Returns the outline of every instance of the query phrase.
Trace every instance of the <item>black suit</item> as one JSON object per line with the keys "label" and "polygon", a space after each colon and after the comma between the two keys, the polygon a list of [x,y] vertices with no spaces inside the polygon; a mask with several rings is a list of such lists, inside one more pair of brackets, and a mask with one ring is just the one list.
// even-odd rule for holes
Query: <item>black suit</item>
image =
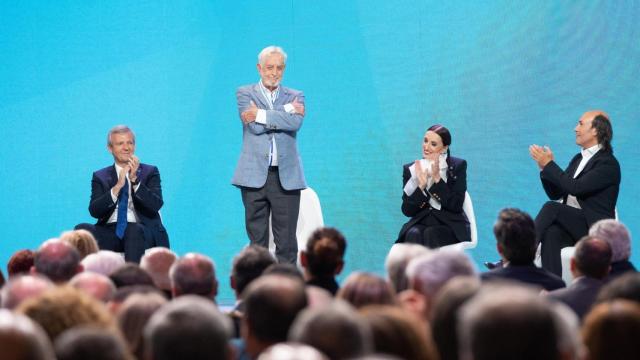
{"label": "black suit", "polygon": [[106,223],[116,209],[117,202],[112,201],[111,188],[118,182],[118,175],[113,165],[104,168],[93,173],[91,197],[89,208],[90,215],[98,219],[96,225],[84,224],[77,225],[75,229],[86,229],[93,233],[101,249],[117,251],[124,251],[126,261],[138,262],[143,254],[145,249],[156,246],[169,247],[168,235],[160,219],[159,211],[163,204],[160,175],[157,167],[140,163],[137,174],[139,182],[138,190],[132,191],[132,200],[139,223],[128,223],[123,240],[115,237],[115,223]]}
{"label": "black suit", "polygon": [[[463,205],[467,188],[466,179],[466,172],[467,164],[465,160],[449,156],[449,165],[447,171],[447,181],[442,180],[434,184],[424,193],[418,188],[410,196],[403,192],[401,209],[403,214],[411,218],[401,229],[396,242],[404,242],[408,231],[417,225],[424,224],[440,224],[450,229],[453,235],[451,243],[471,241],[469,222],[463,211]],[[410,167],[414,164],[410,163],[403,166],[403,185],[407,184],[411,177]],[[440,210],[431,207],[429,201],[431,195],[442,204]],[[444,243],[439,246],[448,245]]]}
{"label": "black suit", "polygon": [[[553,161],[546,165],[540,173],[542,184],[545,191],[549,198],[553,200],[562,199],[563,203],[552,201],[546,203],[535,218],[537,238],[542,244],[542,264],[544,268],[556,274],[561,274],[560,250],[564,247],[572,246],[583,236],[587,234],[590,226],[598,220],[609,218],[615,218],[615,209],[621,176],[619,163],[611,152],[601,149],[588,161],[578,176],[573,178],[582,157],[580,153],[575,156],[564,171]],[[578,209],[565,205],[568,195],[574,195],[582,209]]]}
{"label": "black suit", "polygon": [[581,319],[587,314],[594,302],[600,289],[604,284],[602,280],[584,276],[575,279],[569,287],[564,289],[559,289],[548,293],[549,297],[564,303],[572,309],[578,316]]}
{"label": "black suit", "polygon": [[492,269],[491,271],[480,274],[483,281],[489,281],[501,279],[504,280],[512,280],[540,287],[548,291],[559,289],[565,287],[564,281],[558,276],[538,267],[537,267],[532,263],[528,265],[508,265],[504,267]]}

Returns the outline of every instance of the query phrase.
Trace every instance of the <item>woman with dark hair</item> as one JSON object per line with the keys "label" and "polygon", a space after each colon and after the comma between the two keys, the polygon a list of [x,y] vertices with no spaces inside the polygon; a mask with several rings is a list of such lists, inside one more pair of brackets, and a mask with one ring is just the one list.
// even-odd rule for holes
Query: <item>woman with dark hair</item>
{"label": "woman with dark hair", "polygon": [[466,190],[466,172],[467,164],[465,160],[450,156],[451,135],[448,129],[441,125],[433,125],[425,132],[422,148],[422,159],[404,165],[403,174],[403,180],[404,186],[402,200],[402,213],[411,218],[402,228],[396,242],[404,242],[421,244],[430,248],[435,248],[464,241],[471,241],[469,223],[463,211],[463,206]]}

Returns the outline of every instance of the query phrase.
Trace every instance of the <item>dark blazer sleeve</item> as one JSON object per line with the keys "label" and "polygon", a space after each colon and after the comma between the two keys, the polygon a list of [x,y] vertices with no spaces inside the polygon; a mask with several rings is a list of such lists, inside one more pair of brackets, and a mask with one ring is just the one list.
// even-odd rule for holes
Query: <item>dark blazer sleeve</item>
{"label": "dark blazer sleeve", "polygon": [[446,182],[442,180],[432,185],[428,190],[428,191],[435,199],[439,201],[443,209],[456,213],[461,213],[463,210],[463,205],[467,188],[466,177],[467,161],[460,159],[450,166],[453,167],[452,172],[450,172],[449,176],[454,178],[448,178]]}
{"label": "dark blazer sleeve", "polygon": [[[401,209],[403,214],[408,217],[412,217],[421,211],[427,206],[428,206],[429,196],[425,196],[422,191],[418,188],[409,196],[403,190],[402,200],[402,204]],[[411,174],[409,168],[413,163],[410,163],[403,166],[403,187],[405,186],[411,177]]]}
{"label": "dark blazer sleeve", "polygon": [[147,165],[145,171],[140,174],[144,177],[140,180],[140,184],[138,188],[134,193],[134,205],[137,211],[144,211],[150,214],[154,214],[158,212],[163,205],[163,201],[160,175],[156,166]]}
{"label": "dark blazer sleeve", "polygon": [[[89,203],[89,214],[100,221],[105,220],[110,216],[116,208],[116,202],[111,197],[111,187],[114,185],[109,183],[116,180],[110,179],[109,168],[104,168],[104,169],[96,171],[91,178],[91,199]],[[115,175],[115,168],[113,172]]]}
{"label": "dark blazer sleeve", "polygon": [[572,172],[564,171],[553,161],[546,165],[541,172],[541,179],[553,185],[554,189],[563,194],[569,194],[578,197],[582,197],[587,196],[608,187],[617,185],[620,181],[620,169],[616,160],[611,156],[599,156],[596,154],[585,168],[577,178],[574,178]]}

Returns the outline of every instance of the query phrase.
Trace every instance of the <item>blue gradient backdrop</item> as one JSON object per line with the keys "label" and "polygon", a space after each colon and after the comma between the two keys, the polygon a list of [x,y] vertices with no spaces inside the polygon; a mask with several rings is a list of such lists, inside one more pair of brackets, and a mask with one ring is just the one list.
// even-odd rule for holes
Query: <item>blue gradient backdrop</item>
{"label": "blue gradient backdrop", "polygon": [[[2,2],[0,14],[0,118],[3,138],[0,144],[0,263],[3,267],[14,250],[33,247],[80,222],[92,221],[87,211],[91,172],[113,161],[105,147],[105,134],[112,125],[125,122],[136,130],[139,158],[160,167],[165,201],[163,215],[175,252],[199,251],[215,259],[222,288],[221,302],[233,300],[227,282],[232,257],[247,243],[239,191],[229,183],[240,150],[241,127],[236,110],[234,93],[237,86],[257,81],[256,53],[266,45],[279,44],[290,54],[284,83],[307,93],[307,117],[298,137],[307,180],[320,196],[326,224],[342,229],[349,241],[346,273],[357,269],[382,273],[384,257],[405,218],[400,214],[401,165],[419,157],[422,133],[432,123],[441,122],[453,131],[452,153],[469,161],[468,180],[478,219],[480,245],[469,254],[478,262],[496,257],[491,227],[498,211],[505,206],[519,207],[535,215],[545,198],[538,179],[538,170],[526,151],[529,143],[549,144],[563,167],[577,150],[572,129],[581,113],[590,108],[605,108],[614,122],[614,145],[623,175],[618,211],[635,235],[639,232],[637,204],[638,146],[633,141],[639,130],[640,8],[636,1],[297,1],[40,1]],[[632,260],[640,260],[636,242]]]}

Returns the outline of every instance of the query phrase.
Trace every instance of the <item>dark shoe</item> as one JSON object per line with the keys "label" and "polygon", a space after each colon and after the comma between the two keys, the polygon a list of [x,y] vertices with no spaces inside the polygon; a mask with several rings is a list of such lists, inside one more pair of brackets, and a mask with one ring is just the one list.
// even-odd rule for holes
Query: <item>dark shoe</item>
{"label": "dark shoe", "polygon": [[485,267],[490,270],[497,268],[501,268],[503,267],[503,263],[502,260],[500,260],[496,262],[484,262]]}

